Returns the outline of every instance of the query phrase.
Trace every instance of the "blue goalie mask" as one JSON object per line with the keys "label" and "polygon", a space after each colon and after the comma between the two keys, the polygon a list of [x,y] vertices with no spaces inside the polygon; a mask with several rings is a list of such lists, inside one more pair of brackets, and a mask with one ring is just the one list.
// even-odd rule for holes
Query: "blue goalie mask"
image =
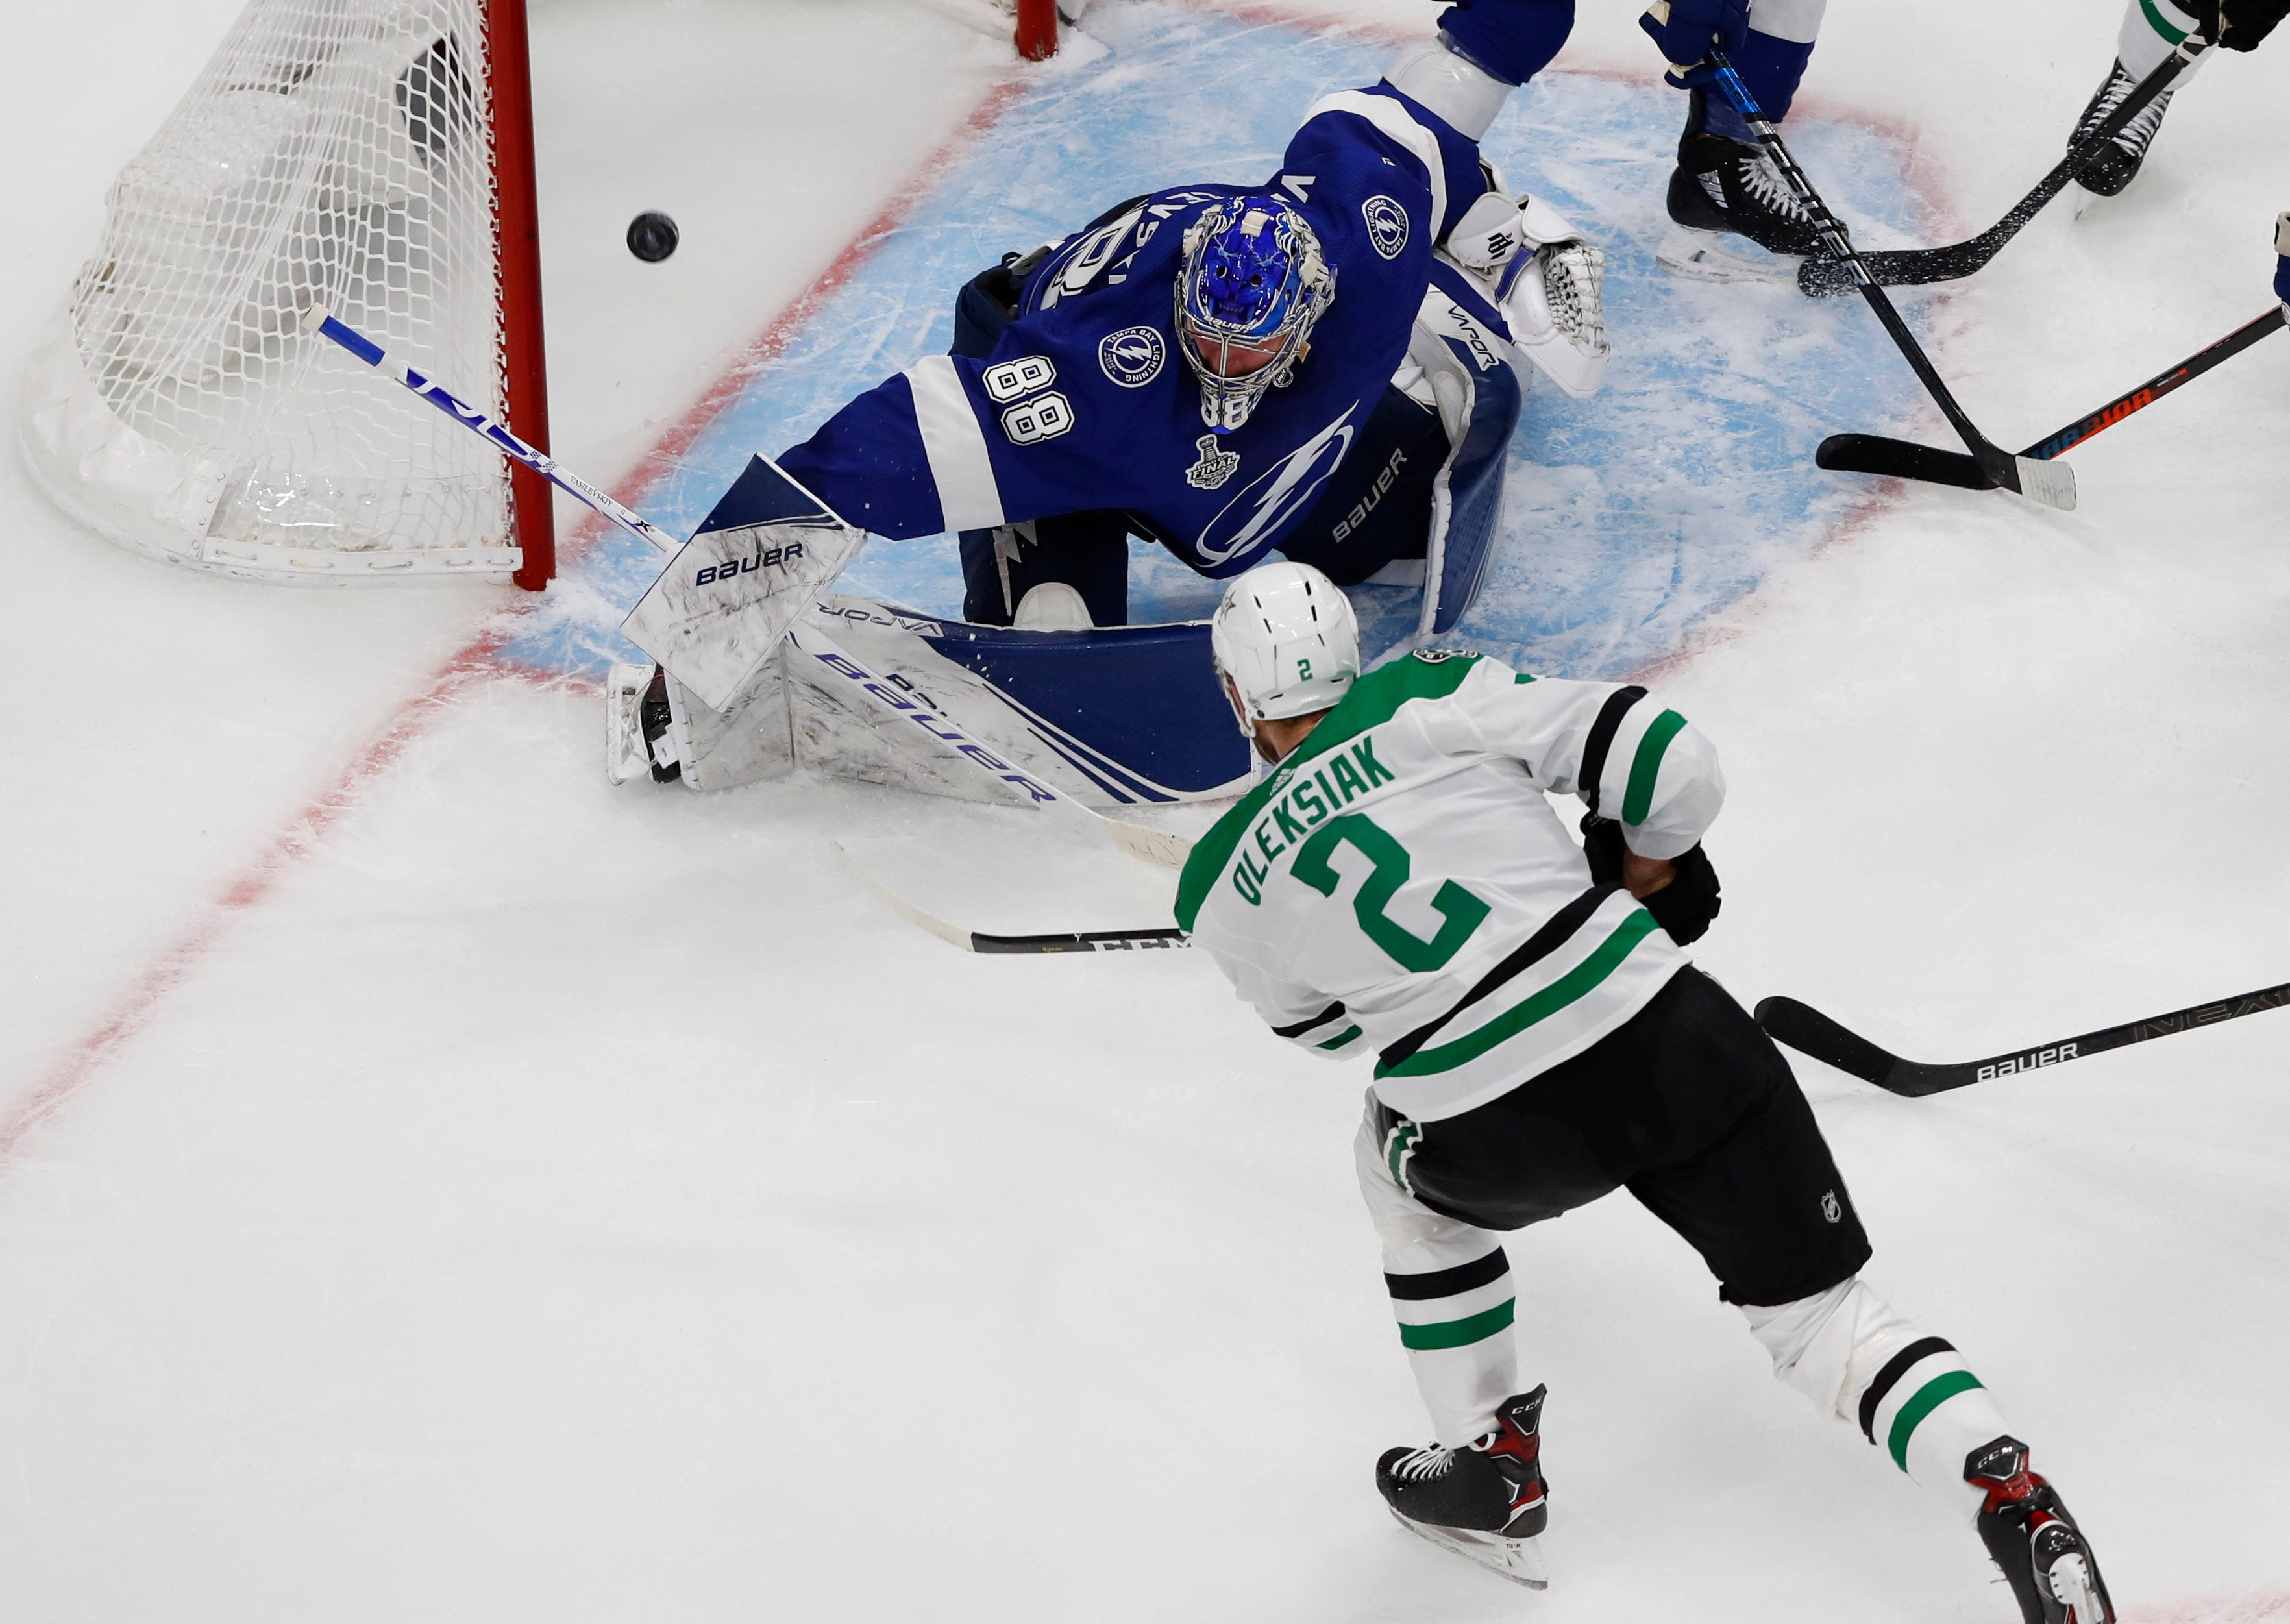
{"label": "blue goalie mask", "polygon": [[1204,422],[1220,433],[1238,429],[1269,389],[1287,384],[1305,356],[1311,329],[1333,300],[1335,279],[1309,224],[1290,204],[1269,196],[1245,196],[1214,203],[1188,228],[1176,296],[1175,326],[1184,356],[1200,384]]}

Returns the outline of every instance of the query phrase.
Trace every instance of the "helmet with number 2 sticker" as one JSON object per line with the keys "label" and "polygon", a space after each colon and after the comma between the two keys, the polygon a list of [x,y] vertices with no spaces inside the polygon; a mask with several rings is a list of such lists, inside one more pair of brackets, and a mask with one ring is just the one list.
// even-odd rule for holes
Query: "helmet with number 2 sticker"
{"label": "helmet with number 2 sticker", "polygon": [[1331,708],[1341,700],[1359,674],[1357,620],[1347,596],[1323,572],[1307,564],[1282,561],[1259,566],[1233,580],[1211,623],[1211,651],[1243,732],[1253,740],[1258,722],[1294,717]]}

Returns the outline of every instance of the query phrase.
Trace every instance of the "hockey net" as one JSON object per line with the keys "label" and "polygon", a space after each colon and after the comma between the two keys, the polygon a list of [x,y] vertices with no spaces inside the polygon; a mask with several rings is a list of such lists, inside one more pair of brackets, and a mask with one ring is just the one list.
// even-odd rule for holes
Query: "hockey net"
{"label": "hockey net", "polygon": [[549,571],[547,489],[442,413],[300,329],[300,316],[315,301],[539,445],[547,440],[522,0],[252,0],[198,79],[109,191],[106,229],[32,363],[21,433],[32,473],[65,511],[129,546],[205,568],[260,578],[344,581],[456,576],[542,585]]}

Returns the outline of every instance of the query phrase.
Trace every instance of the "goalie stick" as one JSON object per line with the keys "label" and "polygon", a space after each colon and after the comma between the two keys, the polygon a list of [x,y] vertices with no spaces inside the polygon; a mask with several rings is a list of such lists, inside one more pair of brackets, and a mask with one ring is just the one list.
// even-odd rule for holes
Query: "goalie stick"
{"label": "goalie stick", "polygon": [[[2030,446],[2022,455],[2032,460],[2047,460],[2059,456],[2290,324],[2290,312],[2278,305],[2207,347]],[[1895,476],[1974,490],[1995,488],[1977,462],[1969,456],[1891,437],[1855,433],[1828,436],[1816,450],[1815,463],[1825,469]]]}
{"label": "goalie stick", "polygon": [[[1087,818],[1118,848],[1146,862],[1181,868],[1192,844],[1181,836],[1105,817],[1013,765],[964,734],[959,728],[848,654],[819,625],[799,620],[788,634],[797,647],[883,710],[914,722],[963,757],[973,769],[1028,795],[1032,804]],[[672,556],[681,546],[659,527],[533,447],[420,372],[388,356],[380,346],[335,317],[322,305],[314,305],[303,319],[304,329],[325,338],[488,441],[505,455],[540,473],[584,505],[661,551]]]}
{"label": "goalie stick", "polygon": [[1771,1038],[1895,1094],[1918,1098],[1999,1077],[2062,1064],[2127,1045],[2290,1004],[2290,983],[2284,983],[2211,1004],[2195,1006],[1979,1060],[1954,1063],[1926,1063],[1905,1060],[1880,1047],[1801,1002],[1784,996],[1769,996],[1757,1004],[1754,1017]]}
{"label": "goalie stick", "polygon": [[2067,466],[2009,454],[1988,440],[1960,406],[1885,292],[1873,278],[1852,244],[1847,231],[1827,207],[1724,52],[1713,50],[1709,56],[1718,86],[1737,108],[1806,212],[1829,253],[1841,264],[1944,415],[1964,440],[1975,464],[1990,483],[2057,509],[2072,510],[2076,501],[2074,476]]}
{"label": "goalie stick", "polygon": [[[2085,164],[2192,65],[2208,46],[2199,35],[2190,35],[2126,95],[2123,101],[1991,228],[1974,237],[1953,244],[1923,249],[1871,251],[1862,257],[1871,276],[1881,285],[1919,285],[1963,278],[1982,268],[2084,168]],[[1797,279],[1801,291],[1813,297],[1838,297],[1854,287],[1848,269],[1836,260],[1809,258],[1799,265]]]}
{"label": "goalie stick", "polygon": [[1002,935],[974,931],[955,924],[914,904],[870,872],[837,841],[829,844],[839,861],[861,884],[897,913],[923,930],[965,951],[990,955],[1022,955],[1189,948],[1190,936],[1174,926],[1082,932]]}

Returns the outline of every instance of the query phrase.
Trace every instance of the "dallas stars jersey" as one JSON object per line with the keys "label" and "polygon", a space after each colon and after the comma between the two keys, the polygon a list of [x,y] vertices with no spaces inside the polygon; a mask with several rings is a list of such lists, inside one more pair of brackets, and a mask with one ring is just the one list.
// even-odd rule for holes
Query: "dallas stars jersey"
{"label": "dallas stars jersey", "polygon": [[1198,842],[1181,880],[1177,916],[1280,1037],[1330,1057],[1377,1053],[1374,1090],[1388,1106],[1416,1120],[1437,1120],[1484,1103],[1597,1041],[1640,1008],[1688,960],[1625,890],[1592,884],[1586,860],[1545,796],[1577,793],[1623,823],[1629,847],[1645,857],[1671,859],[1696,844],[1721,806],[1725,787],[1713,749],[1699,731],[1633,687],[1530,677],[1485,657],[1423,652],[1363,676],[1293,753]]}
{"label": "dallas stars jersey", "polygon": [[[1157,191],[1061,243],[1025,283],[1020,313],[985,359],[931,356],[847,404],[808,441],[778,460],[787,472],[853,525],[893,540],[989,528],[1080,511],[1115,508],[1137,512],[1191,568],[1219,577],[1248,568],[1302,519],[1366,423],[1403,359],[1430,279],[1432,245],[1485,188],[1476,143],[1388,84],[1328,95],[1315,105],[1285,153],[1281,172],[1260,187],[1205,183]],[[1186,229],[1215,199],[1277,189],[1311,223],[1336,278],[1335,294],[1289,385],[1269,391],[1240,430],[1213,435],[1202,420],[1200,392],[1173,332],[1174,296]]]}

